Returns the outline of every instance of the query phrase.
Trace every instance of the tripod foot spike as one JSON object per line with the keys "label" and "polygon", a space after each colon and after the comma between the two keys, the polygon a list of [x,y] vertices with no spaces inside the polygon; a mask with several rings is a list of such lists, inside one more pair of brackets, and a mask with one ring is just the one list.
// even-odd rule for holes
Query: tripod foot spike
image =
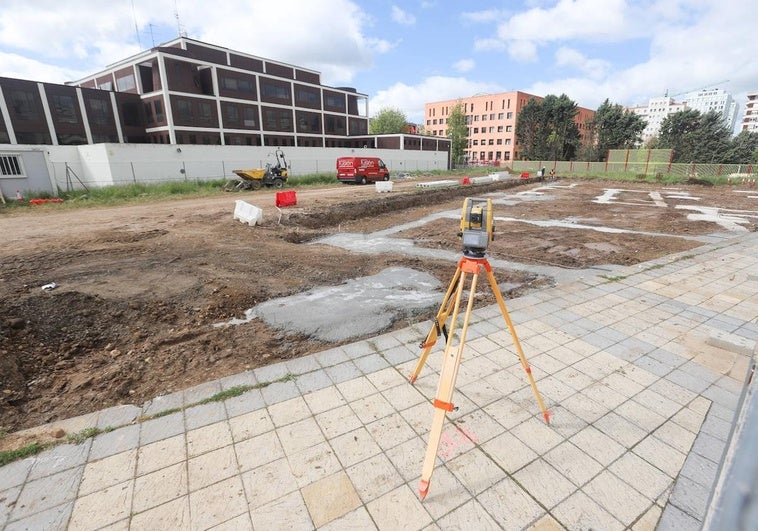
{"label": "tripod foot spike", "polygon": [[552,415],[552,411],[548,410],[543,413],[543,416],[545,420],[548,425],[550,424],[550,416]]}
{"label": "tripod foot spike", "polygon": [[428,493],[429,487],[429,481],[421,480],[419,484],[419,495],[421,500],[423,501]]}
{"label": "tripod foot spike", "polygon": [[414,384],[417,378],[417,375],[412,375],[409,380],[410,384]]}

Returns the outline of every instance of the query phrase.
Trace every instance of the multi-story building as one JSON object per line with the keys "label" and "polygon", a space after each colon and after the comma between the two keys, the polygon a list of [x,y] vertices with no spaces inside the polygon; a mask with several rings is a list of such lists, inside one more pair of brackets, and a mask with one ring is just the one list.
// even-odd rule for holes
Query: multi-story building
{"label": "multi-story building", "polygon": [[683,98],[687,108],[697,110],[704,114],[710,111],[714,111],[721,114],[724,120],[725,125],[730,132],[733,131],[736,123],[738,110],[738,105],[731,95],[722,89],[714,88],[707,88],[685,94]]}
{"label": "multi-story building", "polygon": [[[531,100],[542,101],[543,98],[520,91],[512,91],[504,93],[481,95],[425,104],[425,118],[424,127],[427,133],[441,137],[447,137],[447,120],[451,111],[456,104],[462,104],[468,130],[468,144],[465,152],[466,160],[470,162],[489,162],[514,160],[519,158],[519,148],[516,137],[516,125],[518,116],[522,108]],[[575,118],[584,141],[587,130],[586,123],[594,117],[594,111],[580,107]]]}
{"label": "multi-story building", "polygon": [[649,100],[648,105],[627,108],[626,110],[639,115],[647,121],[647,124],[641,135],[643,143],[658,136],[662,122],[669,115],[686,109],[686,103],[676,103],[673,98],[665,96],[666,97],[653,98]]}
{"label": "multi-story building", "polygon": [[0,143],[68,145],[108,142],[270,146],[347,147],[375,147],[375,139],[368,136],[368,97],[351,88],[322,86],[319,72],[231,50],[183,37],[174,40],[118,62],[97,73],[64,85],[5,78],[0,78]]}
{"label": "multi-story building", "polygon": [[666,96],[650,99],[647,105],[626,108],[627,110],[639,115],[648,122],[641,136],[644,143],[659,135],[661,125],[664,119],[671,114],[690,109],[705,113],[712,111],[720,113],[728,130],[733,131],[737,119],[738,105],[731,95],[721,89],[709,88],[683,94],[681,102],[676,102],[673,97]]}
{"label": "multi-story building", "polygon": [[743,117],[740,126],[740,131],[758,132],[758,92],[751,92],[747,94],[747,100]]}

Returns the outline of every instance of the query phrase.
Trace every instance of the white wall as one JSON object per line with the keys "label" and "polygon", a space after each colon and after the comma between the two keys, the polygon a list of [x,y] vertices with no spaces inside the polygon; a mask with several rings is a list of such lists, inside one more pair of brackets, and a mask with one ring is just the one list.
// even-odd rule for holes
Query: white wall
{"label": "white wall", "polygon": [[[274,147],[178,145],[133,144],[97,144],[77,146],[45,146],[52,169],[51,176],[62,189],[66,189],[66,165],[87,185],[95,187],[131,183],[149,183],[186,180],[209,180],[235,177],[232,170],[262,168],[268,162],[275,164]],[[362,155],[381,157],[393,173],[426,170],[444,170],[448,168],[447,153],[431,151],[345,148],[282,147],[292,176],[317,173],[335,173],[336,159],[341,156]]]}

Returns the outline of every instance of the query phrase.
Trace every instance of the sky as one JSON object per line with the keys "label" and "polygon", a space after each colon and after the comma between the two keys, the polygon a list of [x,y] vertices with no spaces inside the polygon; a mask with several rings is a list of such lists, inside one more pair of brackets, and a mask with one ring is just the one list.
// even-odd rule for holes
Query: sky
{"label": "sky", "polygon": [[516,90],[541,96],[566,94],[581,107],[595,109],[606,99],[624,106],[645,105],[651,97],[676,96],[703,88],[720,88],[730,93],[739,103],[738,121],[743,115],[747,92],[758,91],[758,44],[755,21],[755,0],[524,0],[520,1],[387,0],[65,0],[0,0],[0,76],[58,83],[80,79],[122,59],[178,37],[180,32],[191,38],[321,72],[322,84],[337,87],[350,86],[369,96],[369,116],[388,108],[401,110],[411,122],[423,123],[424,103]]}

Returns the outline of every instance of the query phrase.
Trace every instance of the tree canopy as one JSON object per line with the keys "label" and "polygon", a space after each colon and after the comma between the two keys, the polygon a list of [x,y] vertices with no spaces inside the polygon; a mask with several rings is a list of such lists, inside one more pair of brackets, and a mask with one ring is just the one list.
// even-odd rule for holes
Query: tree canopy
{"label": "tree canopy", "polygon": [[369,131],[370,134],[395,134],[404,132],[407,124],[407,119],[405,115],[401,110],[394,108],[383,108],[376,113],[370,120]]}
{"label": "tree canopy", "polygon": [[720,163],[725,162],[726,154],[731,144],[730,133],[721,114],[715,111],[709,111],[703,114],[699,110],[687,109],[669,115],[662,121],[658,141],[658,148],[674,148],[673,162],[678,163],[700,162],[711,163]]}
{"label": "tree canopy", "polygon": [[447,119],[447,136],[451,141],[451,156],[453,161],[458,161],[464,153],[468,143],[467,137],[468,133],[462,102],[458,101],[451,109]]}
{"label": "tree canopy", "polygon": [[592,142],[588,155],[590,160],[601,161],[605,159],[608,150],[617,149],[628,149],[635,148],[641,140],[641,134],[648,123],[641,116],[625,110],[620,104],[611,104],[607,98],[596,110],[593,120],[588,123],[589,132]]}
{"label": "tree canopy", "polygon": [[581,143],[581,137],[578,126],[575,121],[575,117],[578,112],[578,105],[564,94],[560,96],[548,95],[541,101],[532,98],[520,111],[516,127],[516,137],[521,149],[521,158],[529,160],[571,160],[575,158]]}

